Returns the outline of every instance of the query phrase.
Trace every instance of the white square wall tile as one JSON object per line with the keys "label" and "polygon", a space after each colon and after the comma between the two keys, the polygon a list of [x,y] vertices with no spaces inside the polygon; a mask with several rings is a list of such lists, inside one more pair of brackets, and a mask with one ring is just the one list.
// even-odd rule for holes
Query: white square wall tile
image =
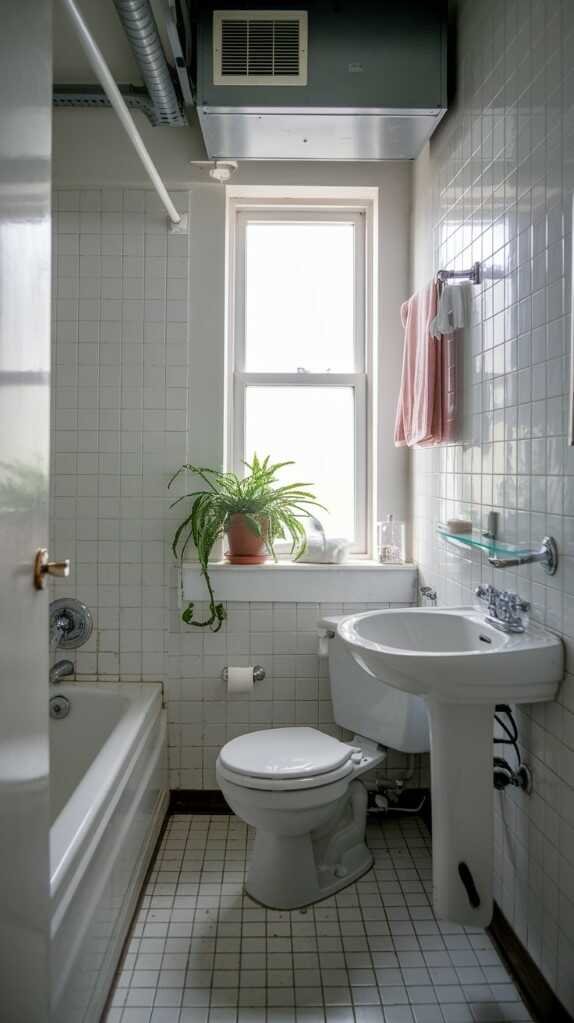
{"label": "white square wall tile", "polygon": [[[436,588],[441,605],[471,600],[474,587],[481,582],[517,591],[532,602],[532,617],[565,635],[569,614],[568,516],[572,514],[572,468],[566,462],[565,341],[564,297],[570,289],[565,256],[570,246],[572,181],[564,188],[565,176],[574,156],[574,139],[563,131],[570,115],[564,91],[569,91],[571,75],[566,42],[574,33],[574,10],[568,5],[463,4],[457,26],[457,99],[415,170],[415,211],[412,246],[421,256],[414,285],[420,288],[438,266],[464,268],[478,257],[486,271],[481,286],[473,289],[471,322],[458,342],[464,347],[465,378],[461,383],[463,418],[456,441],[447,447],[414,451],[412,503],[415,551],[423,580]],[[554,822],[570,803],[571,784],[566,759],[561,752],[561,715],[559,711],[523,709],[520,730],[523,758],[535,768],[534,795],[527,803],[508,792],[497,800],[496,892],[520,938],[528,942],[548,980],[574,1014],[574,991],[560,988],[557,949],[544,933],[544,919],[555,918],[555,901],[569,899],[564,881],[554,881],[555,855],[539,856],[540,836],[545,835],[557,855],[564,851],[565,836]],[[556,535],[563,563],[553,580],[534,569],[496,573],[479,556],[469,559],[443,549],[433,536],[436,522],[464,513],[481,529],[493,507],[500,515],[500,538],[537,544],[544,535]],[[481,1017],[471,1002],[452,1007],[440,1000],[446,1021],[486,1018],[505,1010],[483,1008]],[[525,863],[531,863],[539,880],[528,892],[523,883]],[[507,144],[518,109],[521,120],[515,147]],[[552,82],[539,78],[539,67],[552,65]],[[504,151],[502,178],[492,173]],[[433,253],[426,266],[421,253]],[[492,96],[498,95],[493,116]]]}

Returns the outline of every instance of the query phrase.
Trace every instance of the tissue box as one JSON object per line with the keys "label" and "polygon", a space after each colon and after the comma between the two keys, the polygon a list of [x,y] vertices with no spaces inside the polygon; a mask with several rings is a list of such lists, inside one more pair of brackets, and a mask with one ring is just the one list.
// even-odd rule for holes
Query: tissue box
{"label": "tissue box", "polygon": [[347,559],[351,544],[348,540],[341,538],[325,538],[318,536],[317,538],[311,537],[308,541],[307,547],[305,551],[298,561],[302,563],[331,564],[343,564]]}

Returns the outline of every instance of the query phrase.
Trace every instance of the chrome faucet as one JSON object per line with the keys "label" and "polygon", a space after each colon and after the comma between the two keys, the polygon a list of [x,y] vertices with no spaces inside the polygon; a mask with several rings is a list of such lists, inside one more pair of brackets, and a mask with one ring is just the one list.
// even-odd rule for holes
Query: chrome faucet
{"label": "chrome faucet", "polygon": [[516,593],[508,591],[500,591],[491,585],[485,586],[479,585],[475,590],[475,595],[487,604],[488,610],[486,621],[501,631],[508,633],[523,633],[526,629],[526,624],[522,616],[528,613],[530,609],[530,603],[525,601]]}
{"label": "chrome faucet", "polygon": [[50,683],[56,684],[63,678],[74,674],[75,669],[72,661],[64,659],[58,661],[50,668],[49,677]]}

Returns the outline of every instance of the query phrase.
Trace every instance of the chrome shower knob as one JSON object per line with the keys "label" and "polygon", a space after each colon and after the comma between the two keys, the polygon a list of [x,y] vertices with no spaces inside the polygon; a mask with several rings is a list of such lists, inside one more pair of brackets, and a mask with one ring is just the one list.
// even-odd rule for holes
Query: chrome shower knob
{"label": "chrome shower knob", "polygon": [[51,602],[49,621],[51,642],[61,649],[74,649],[86,643],[90,637],[93,629],[93,619],[89,608],[82,602],[72,597],[62,597]]}

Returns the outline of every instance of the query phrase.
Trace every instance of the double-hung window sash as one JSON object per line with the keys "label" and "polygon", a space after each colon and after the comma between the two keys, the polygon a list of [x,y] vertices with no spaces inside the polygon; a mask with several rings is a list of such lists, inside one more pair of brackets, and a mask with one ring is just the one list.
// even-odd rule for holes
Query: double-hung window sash
{"label": "double-hung window sash", "polygon": [[309,482],[328,511],[317,511],[329,534],[351,538],[355,554],[367,553],[367,495],[366,252],[365,212],[355,209],[283,206],[235,209],[231,290],[231,349],[232,413],[230,423],[230,448],[233,468],[240,473],[255,451],[261,457],[269,453],[274,461],[295,459],[296,467],[284,470],[283,480]]}

